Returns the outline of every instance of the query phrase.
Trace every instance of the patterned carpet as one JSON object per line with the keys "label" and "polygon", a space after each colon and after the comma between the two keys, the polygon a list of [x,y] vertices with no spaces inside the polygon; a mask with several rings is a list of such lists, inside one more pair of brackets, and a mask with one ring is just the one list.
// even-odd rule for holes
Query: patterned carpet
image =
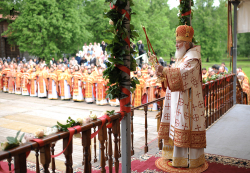
{"label": "patterned carpet", "polygon": [[[208,162],[208,169],[203,172],[208,173],[250,173],[250,160],[247,160],[229,157],[210,154],[205,154],[206,161]],[[161,157],[161,152],[156,153],[158,154],[152,155],[147,154],[140,156],[137,160],[136,158],[132,158],[131,167],[132,173],[163,173],[165,172],[159,169],[155,166],[155,161],[159,158]],[[101,166],[97,166],[92,168],[92,173],[99,173],[101,168],[99,167]],[[83,171],[82,169],[78,168],[74,170],[74,173],[82,173]],[[121,164],[120,162],[119,168],[119,172],[121,172]],[[108,172],[108,167],[106,167],[106,171]],[[113,167],[113,171],[114,173],[114,169]]]}
{"label": "patterned carpet", "polygon": [[[205,154],[206,161],[207,161],[209,165],[207,171],[206,169],[205,173],[249,173],[250,171],[250,160],[241,159],[211,154]],[[143,155],[138,158],[132,158],[131,167],[132,173],[163,173],[165,172],[159,169],[155,166],[155,161],[159,158],[161,157],[161,152],[158,152],[158,153],[154,155],[146,154]],[[31,162],[27,162],[27,165],[28,173],[35,173],[36,168],[36,164]],[[0,161],[1,165],[5,172],[8,170],[8,163],[5,161]],[[100,166],[94,166],[96,167],[92,167],[92,173],[99,173],[101,168]],[[82,168],[75,168],[73,173],[80,173],[84,172]],[[40,172],[44,172],[41,164],[40,167]],[[119,168],[119,172],[121,172],[121,164],[120,162]],[[56,173],[61,173],[64,171],[60,171],[56,170]],[[108,167],[106,167],[106,171],[108,172]],[[113,167],[113,172],[115,172],[114,168]],[[12,162],[12,168],[13,166],[13,160]],[[52,172],[51,168],[49,172]]]}

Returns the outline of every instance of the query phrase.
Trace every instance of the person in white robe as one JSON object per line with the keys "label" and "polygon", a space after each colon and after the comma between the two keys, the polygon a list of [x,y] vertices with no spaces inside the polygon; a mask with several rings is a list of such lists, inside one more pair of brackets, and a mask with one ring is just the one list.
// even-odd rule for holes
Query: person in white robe
{"label": "person in white robe", "polygon": [[165,77],[164,86],[166,90],[165,103],[157,138],[164,139],[164,143],[162,156],[166,159],[172,159],[172,166],[177,167],[184,167],[195,168],[204,164],[205,162],[204,148],[206,147],[206,126],[204,112],[204,107],[202,91],[202,84],[201,61],[200,46],[193,46],[192,41],[194,31],[191,26],[183,25],[176,28],[176,54],[175,54],[177,61],[173,67],[164,67],[156,64],[156,72],[158,77],[160,76]]}

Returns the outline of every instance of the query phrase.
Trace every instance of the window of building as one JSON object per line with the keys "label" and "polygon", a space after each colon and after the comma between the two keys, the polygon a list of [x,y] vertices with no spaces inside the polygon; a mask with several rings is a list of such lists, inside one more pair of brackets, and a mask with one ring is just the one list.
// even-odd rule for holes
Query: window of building
{"label": "window of building", "polygon": [[12,46],[10,47],[12,52],[16,51],[15,50],[15,46]]}

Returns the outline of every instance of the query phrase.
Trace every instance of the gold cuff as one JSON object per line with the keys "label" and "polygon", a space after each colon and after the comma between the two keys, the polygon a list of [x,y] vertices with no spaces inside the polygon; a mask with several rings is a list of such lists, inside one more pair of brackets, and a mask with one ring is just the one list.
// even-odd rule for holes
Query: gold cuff
{"label": "gold cuff", "polygon": [[163,75],[167,75],[167,67],[165,67],[162,72]]}

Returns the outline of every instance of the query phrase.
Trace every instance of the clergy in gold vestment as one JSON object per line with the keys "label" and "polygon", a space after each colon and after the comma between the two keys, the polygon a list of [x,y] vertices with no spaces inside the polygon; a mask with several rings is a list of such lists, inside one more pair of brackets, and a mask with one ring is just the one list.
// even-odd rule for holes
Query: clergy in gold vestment
{"label": "clergy in gold vestment", "polygon": [[87,73],[84,78],[83,81],[85,92],[85,101],[88,103],[93,103],[95,98],[94,97],[93,89],[94,89],[93,85],[94,79],[92,75],[91,74],[91,68],[88,68]]}
{"label": "clergy in gold vestment", "polygon": [[2,67],[0,65],[0,90],[1,92],[3,88],[3,84],[2,71]]}
{"label": "clergy in gold vestment", "polygon": [[38,77],[38,97],[47,97],[48,83],[47,78],[48,72],[47,74],[46,66],[41,65],[40,67],[40,71],[38,73],[37,71]]}
{"label": "clergy in gold vestment", "polygon": [[133,103],[132,101],[134,107],[140,106],[142,103],[142,95],[146,92],[145,85],[145,81],[142,77],[141,71],[137,71],[137,77],[140,83],[141,84],[136,84],[136,88],[133,94],[134,95],[133,99]]}
{"label": "clergy in gold vestment", "polygon": [[29,96],[30,95],[28,89],[28,81],[30,74],[28,73],[26,68],[23,68],[24,72],[22,73],[21,80],[22,94],[22,95]]}
{"label": "clergy in gold vestment", "polygon": [[[146,80],[145,84],[147,89],[147,102],[151,102],[157,99],[157,95],[156,94],[158,85],[160,85],[157,82],[157,77],[155,76],[153,71],[151,69],[150,74],[149,78]],[[152,111],[156,111],[158,110],[157,105],[157,103],[153,103],[148,106],[148,109]]]}
{"label": "clergy in gold vestment", "polygon": [[38,72],[37,74],[36,69],[35,67],[34,67],[33,66],[32,71],[29,77],[30,89],[30,96],[33,97],[37,97],[38,95],[38,87],[37,82],[38,84],[37,79]]}
{"label": "clergy in gold vestment", "polygon": [[71,91],[72,77],[69,73],[65,68],[66,67],[62,67],[62,72],[58,77],[60,92],[61,100],[67,100],[71,99]]}
{"label": "clergy in gold vestment", "polygon": [[107,105],[108,103],[106,97],[106,89],[107,81],[103,78],[103,74],[102,69],[99,69],[99,72],[97,76],[96,77],[96,81],[95,79],[96,85],[96,104],[99,105]]}
{"label": "clergy in gold vestment", "polygon": [[172,159],[172,166],[177,167],[185,167],[194,168],[203,165],[205,162],[204,148],[206,147],[206,128],[204,112],[204,106],[202,92],[202,83],[200,46],[193,46],[192,41],[194,31],[192,26],[182,25],[176,28],[176,51],[175,56],[177,60],[175,64],[172,68],[159,66],[156,66],[157,75],[163,75],[166,79],[164,82],[164,86],[166,90],[165,102],[160,127],[158,133],[158,137],[164,140],[164,144],[162,157],[166,159]]}
{"label": "clergy in gold vestment", "polygon": [[4,68],[2,72],[2,76],[3,80],[2,78],[3,82],[3,92],[8,92],[8,79],[7,75],[10,70],[7,63],[5,63],[4,66]]}
{"label": "clergy in gold vestment", "polygon": [[20,70],[20,66],[19,68],[18,66],[17,71],[15,74],[15,94],[21,95],[22,94],[21,89],[21,80],[22,72]]}
{"label": "clergy in gold vestment", "polygon": [[14,77],[15,75],[15,68],[14,70],[12,63],[10,66],[10,70],[7,74],[8,82],[8,93],[13,93],[14,95],[15,91]]}
{"label": "clergy in gold vestment", "polygon": [[59,99],[58,98],[58,77],[54,69],[54,67],[51,67],[50,69],[50,73],[48,75],[49,80],[48,83],[48,99],[53,100]]}
{"label": "clergy in gold vestment", "polygon": [[[250,103],[250,92],[249,81],[247,77],[243,72],[239,72],[237,75],[237,79],[238,78],[240,84],[243,91],[244,92],[247,94],[247,98],[246,98],[248,102],[249,105]],[[242,95],[238,96],[241,97],[241,96]],[[239,100],[241,100],[240,98]]]}
{"label": "clergy in gold vestment", "polygon": [[73,74],[73,88],[72,86],[73,90],[73,101],[80,101],[78,102],[84,101],[82,86],[82,81],[84,76],[83,75],[80,71],[80,70],[79,66],[75,66],[75,72]]}

